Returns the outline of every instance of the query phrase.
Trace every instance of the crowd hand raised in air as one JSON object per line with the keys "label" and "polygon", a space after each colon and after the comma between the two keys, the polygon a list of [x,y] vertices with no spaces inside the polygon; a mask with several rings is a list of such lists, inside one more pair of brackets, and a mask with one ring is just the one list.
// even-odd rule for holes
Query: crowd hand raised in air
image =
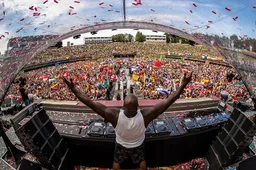
{"label": "crowd hand raised in air", "polygon": [[183,76],[182,75],[181,84],[182,85],[186,86],[192,79],[193,71],[189,72],[185,72]]}
{"label": "crowd hand raised in air", "polygon": [[72,79],[71,77],[69,82],[69,80],[68,80],[64,77],[62,77],[63,80],[71,90],[74,90],[75,88],[75,86]]}

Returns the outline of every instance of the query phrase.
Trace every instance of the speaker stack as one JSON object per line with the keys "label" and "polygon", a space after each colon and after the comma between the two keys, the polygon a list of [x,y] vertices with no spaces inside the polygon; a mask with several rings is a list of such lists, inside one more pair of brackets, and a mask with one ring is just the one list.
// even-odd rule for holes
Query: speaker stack
{"label": "speaker stack", "polygon": [[[213,164],[217,164],[216,160],[220,166],[228,166],[235,162],[248,148],[253,139],[253,137],[256,133],[256,127],[255,122],[250,119],[239,109],[235,108],[229,119],[226,124],[225,124],[213,143],[209,152],[208,157],[212,158],[209,160],[210,164],[211,164],[211,159],[214,163],[212,163]],[[218,158],[214,161],[213,160],[215,159],[212,159],[213,155],[213,154]],[[213,170],[216,170],[216,166],[215,169]]]}
{"label": "speaker stack", "polygon": [[54,170],[57,169],[60,164],[62,159],[67,151],[67,145],[65,141],[61,137],[57,130],[48,116],[42,106],[39,106],[31,115],[27,117],[23,123],[16,131],[16,133],[26,150],[32,154],[36,157],[43,167]]}

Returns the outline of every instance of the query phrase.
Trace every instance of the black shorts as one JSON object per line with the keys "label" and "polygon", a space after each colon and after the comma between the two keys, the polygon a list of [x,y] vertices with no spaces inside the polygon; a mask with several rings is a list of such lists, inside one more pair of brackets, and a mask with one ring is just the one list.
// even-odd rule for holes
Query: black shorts
{"label": "black shorts", "polygon": [[144,143],[141,145],[135,148],[126,148],[121,145],[117,143],[115,144],[114,161],[114,162],[119,163],[121,163],[130,156],[134,164],[138,164],[145,160],[144,155]]}

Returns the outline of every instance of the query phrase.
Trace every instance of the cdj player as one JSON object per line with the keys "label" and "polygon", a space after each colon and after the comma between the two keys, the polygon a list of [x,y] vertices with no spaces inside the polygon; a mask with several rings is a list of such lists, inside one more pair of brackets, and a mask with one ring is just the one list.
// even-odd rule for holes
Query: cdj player
{"label": "cdj player", "polygon": [[149,137],[154,136],[156,133],[152,122],[151,121],[146,130],[146,136]]}
{"label": "cdj player", "polygon": [[197,128],[197,125],[193,119],[189,118],[185,119],[182,121],[185,126],[186,129],[189,130]]}
{"label": "cdj player", "polygon": [[96,136],[94,137],[104,136],[105,129],[105,125],[106,126],[104,122],[95,122],[91,123],[89,127],[88,134],[90,136]]}
{"label": "cdj player", "polygon": [[165,119],[157,119],[153,121],[153,125],[156,133],[160,135],[171,134],[172,130],[167,120]]}
{"label": "cdj player", "polygon": [[198,117],[194,119],[196,120],[195,121],[198,127],[203,127],[207,126],[207,119],[206,121],[205,117]]}
{"label": "cdj player", "polygon": [[111,123],[107,123],[106,128],[105,135],[108,137],[113,138],[117,135],[115,135],[115,130]]}

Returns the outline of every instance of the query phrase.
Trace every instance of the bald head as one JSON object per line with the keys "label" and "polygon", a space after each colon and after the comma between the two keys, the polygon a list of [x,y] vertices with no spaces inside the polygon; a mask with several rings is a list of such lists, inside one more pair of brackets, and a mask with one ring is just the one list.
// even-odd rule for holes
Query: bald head
{"label": "bald head", "polygon": [[127,95],[124,100],[124,107],[126,107],[128,109],[137,109],[138,105],[138,99],[135,95],[129,94],[131,95]]}

